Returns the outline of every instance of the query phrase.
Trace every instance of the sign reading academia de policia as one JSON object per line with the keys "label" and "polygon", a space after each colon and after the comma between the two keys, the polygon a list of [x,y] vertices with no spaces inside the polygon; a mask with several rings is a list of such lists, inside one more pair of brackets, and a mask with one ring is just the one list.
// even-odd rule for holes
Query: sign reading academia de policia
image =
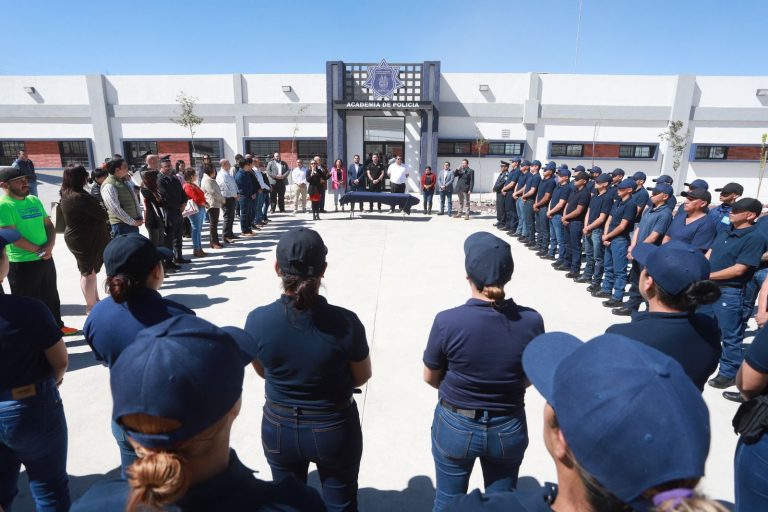
{"label": "sign reading academia de policia", "polygon": [[[400,71],[398,66],[389,65],[383,58],[378,65],[367,66],[367,75],[366,80],[358,85],[369,92],[361,96],[334,101],[334,108],[346,110],[420,110],[432,108],[432,103],[428,101],[418,101],[414,99],[420,97],[420,92],[415,94],[408,91],[408,86],[399,78]],[[406,93],[397,93],[402,89],[406,89]]]}
{"label": "sign reading academia de policia", "polygon": [[411,110],[432,109],[432,103],[421,101],[406,102],[394,101],[336,101],[333,108],[348,110]]}

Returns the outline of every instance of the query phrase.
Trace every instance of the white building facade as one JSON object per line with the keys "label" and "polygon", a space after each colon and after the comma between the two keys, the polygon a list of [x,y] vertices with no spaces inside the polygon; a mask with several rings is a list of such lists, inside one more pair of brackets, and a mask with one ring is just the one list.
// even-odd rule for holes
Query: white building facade
{"label": "white building facade", "polygon": [[[651,178],[665,173],[674,176],[676,192],[696,177],[709,181],[711,190],[733,180],[745,186],[745,195],[756,196],[762,135],[768,131],[768,77],[581,75],[529,73],[441,73],[439,61],[389,64],[395,78],[382,77],[383,62],[355,63],[328,61],[325,74],[146,75],[0,76],[0,165],[10,165],[20,148],[26,148],[38,169],[60,169],[69,163],[81,163],[91,168],[114,153],[121,153],[135,165],[149,151],[189,162],[207,152],[215,159],[249,153],[264,157],[276,151],[290,164],[316,155],[349,162],[356,153],[364,160],[372,151],[389,156],[402,155],[411,172],[409,190],[418,190],[418,177],[427,164],[438,170],[446,160],[454,166],[465,157],[476,172],[476,192],[490,192],[500,161],[514,156],[612,170],[619,167],[629,173],[643,171]],[[195,133],[195,153],[191,148],[189,131],[173,122],[180,112],[177,96],[182,93],[197,98],[195,113],[205,119]],[[672,121],[680,120],[690,139],[675,172],[671,148],[658,137]],[[368,80],[372,77],[382,83],[392,96],[380,96]],[[767,187],[761,188],[761,200],[768,199]]]}

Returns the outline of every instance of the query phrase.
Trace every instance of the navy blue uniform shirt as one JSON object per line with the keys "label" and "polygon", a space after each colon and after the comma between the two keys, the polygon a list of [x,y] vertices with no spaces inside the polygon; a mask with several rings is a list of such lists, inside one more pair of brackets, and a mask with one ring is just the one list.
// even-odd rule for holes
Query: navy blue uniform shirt
{"label": "navy blue uniform shirt", "polygon": [[[526,186],[524,192],[526,193],[530,192],[534,187],[537,191],[542,179],[540,173],[533,174],[529,173],[528,175],[529,177],[526,183]],[[533,200],[533,197],[529,198]]]}
{"label": "navy blue uniform shirt", "polygon": [[510,183],[513,182],[517,183],[519,179],[521,174],[522,174],[520,168],[519,170],[519,167],[515,169],[508,172],[506,183],[505,181],[505,186]]}
{"label": "navy blue uniform shirt", "polygon": [[256,342],[256,348],[247,352],[255,355],[265,369],[266,395],[271,401],[288,406],[299,406],[309,408],[327,408],[349,401],[354,390],[350,362],[361,362],[370,354],[364,327],[355,313],[337,306],[330,305],[324,297],[319,296],[311,310],[299,311],[292,306],[293,298],[284,294],[280,299],[271,304],[254,309],[247,317],[245,331],[252,335]]}
{"label": "navy blue uniform shirt", "polygon": [[620,201],[619,200],[618,193],[618,189],[616,185],[610,184],[608,190],[607,189],[608,199],[612,202]]}
{"label": "navy blue uniform shirt", "polygon": [[574,185],[574,187],[566,203],[564,214],[566,215],[572,213],[579,206],[583,206],[582,212],[575,217],[568,220],[571,222],[581,222],[585,219],[590,201],[590,194],[585,185],[580,191]]}
{"label": "navy blue uniform shirt", "polygon": [[[676,197],[674,195],[670,195],[665,203],[671,210],[674,210],[675,204],[676,206],[677,201]],[[650,197],[650,195],[646,201],[646,205],[652,208],[653,204]]]}
{"label": "navy blue uniform shirt", "polygon": [[521,172],[520,176],[518,179],[515,189],[516,192],[522,190],[527,186],[528,182],[531,177],[531,173],[530,172],[524,173]]}
{"label": "navy blue uniform shirt", "polygon": [[632,195],[632,198],[635,203],[636,208],[640,208],[640,212],[637,215],[635,221],[639,222],[641,216],[646,205],[650,198],[650,195],[647,190],[643,187],[639,189],[634,191]]}
{"label": "navy blue uniform shirt", "polygon": [[731,205],[721,204],[716,207],[710,210],[709,215],[712,219],[716,226],[718,232],[722,232],[730,230],[730,225],[731,225],[729,216],[731,209]]}
{"label": "navy blue uniform shirt", "polygon": [[611,325],[605,333],[620,334],[654,348],[678,361],[697,387],[702,391],[707,380],[717,368],[721,353],[720,334],[717,322],[708,315],[683,312],[639,312],[633,314],[630,323]]}
{"label": "navy blue uniform shirt", "polygon": [[688,244],[705,252],[710,248],[715,238],[716,233],[716,228],[711,218],[707,214],[686,225],[687,213],[681,209],[673,218],[667,233],[671,240],[676,240]]}
{"label": "navy blue uniform shirt", "polygon": [[668,230],[672,220],[672,213],[670,208],[665,203],[657,207],[648,209],[641,217],[638,227],[637,243],[643,243],[654,232],[659,234],[654,242],[655,245],[661,245],[664,237]]}
{"label": "navy blue uniform shirt", "polygon": [[553,192],[556,186],[556,180],[551,177],[548,179],[542,179],[538,187],[536,197],[536,202],[541,201],[545,194]]}
{"label": "navy blue uniform shirt", "polygon": [[768,374],[768,329],[760,329],[748,349],[745,355],[745,361],[755,370],[759,372]]}
{"label": "navy blue uniform shirt", "polygon": [[740,229],[732,229],[727,232],[719,233],[711,246],[710,263],[712,273],[739,264],[743,264],[750,268],[741,275],[731,279],[715,281],[720,285],[735,286],[742,286],[752,279],[754,272],[760,264],[762,255],[766,250],[766,240],[754,225]]}
{"label": "navy blue uniform shirt", "polygon": [[462,495],[455,498],[450,502],[444,512],[473,512],[477,511],[486,512],[548,512],[552,510],[549,504],[556,500],[557,490],[556,484],[548,484],[538,489],[495,492],[483,495],[478,488],[467,495]]}
{"label": "navy blue uniform shirt", "polygon": [[120,353],[134,341],[138,332],[146,328],[157,324],[174,316],[185,314],[196,315],[193,311],[186,306],[164,298],[156,290],[142,287],[135,290],[126,301],[120,304],[115,302],[110,296],[97,302],[88,317],[83,330],[86,340],[91,347],[98,361],[102,361],[109,367],[113,366]]}
{"label": "navy blue uniform shirt", "polygon": [[606,220],[611,211],[612,203],[606,190],[606,193],[593,195],[589,204],[589,217],[586,223],[591,224],[602,214],[606,214]]}
{"label": "navy blue uniform shirt", "polygon": [[[183,512],[235,511],[274,512],[306,512],[325,511],[326,507],[315,490],[301,483],[292,474],[278,483],[260,481],[238,458],[234,450],[230,450],[230,458],[229,465],[224,472],[202,483],[190,488],[184,497],[166,509]],[[123,512],[126,507],[131,488],[127,480],[107,480],[93,485],[71,508],[71,512]]]}
{"label": "navy blue uniform shirt", "polygon": [[524,405],[526,378],[522,365],[522,354],[524,349],[533,338],[544,332],[543,318],[533,309],[519,306],[511,299],[505,301],[500,308],[494,308],[490,302],[472,298],[463,305],[438,313],[433,323],[423,358],[424,365],[433,370],[445,370],[445,376],[439,387],[439,397],[459,408],[490,410],[502,410]]}
{"label": "navy blue uniform shirt", "polygon": [[622,220],[628,220],[627,224],[625,228],[619,236],[628,237],[634,227],[635,211],[635,205],[630,196],[623,201],[618,199],[613,202],[610,215],[610,220],[607,231],[608,232],[612,231],[619,226]]}
{"label": "navy blue uniform shirt", "polygon": [[[555,207],[562,199],[568,200],[571,191],[568,183],[561,185],[557,184],[554,189],[550,201],[549,208]],[[563,213],[563,208],[555,214],[560,215]]]}
{"label": "navy blue uniform shirt", "polygon": [[0,391],[6,391],[16,387],[24,386],[47,380],[52,377],[52,370],[44,353],[62,339],[62,334],[47,306],[37,299],[14,295],[0,295]]}

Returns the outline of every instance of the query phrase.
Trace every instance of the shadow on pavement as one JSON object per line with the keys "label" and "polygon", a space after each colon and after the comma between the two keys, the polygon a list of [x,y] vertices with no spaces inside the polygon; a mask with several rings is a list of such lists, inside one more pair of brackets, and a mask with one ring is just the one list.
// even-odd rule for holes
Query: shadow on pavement
{"label": "shadow on pavement", "polygon": [[[72,503],[85,493],[88,488],[98,481],[105,479],[112,479],[120,477],[120,467],[116,467],[105,474],[95,474],[80,476],[69,475],[70,498],[71,496]],[[21,473],[18,483],[19,493],[13,503],[12,508],[13,512],[34,512],[35,510],[33,499],[29,490],[27,474],[25,471]]]}
{"label": "shadow on pavement", "polygon": [[229,299],[224,297],[210,298],[205,294],[166,294],[164,298],[181,303],[191,309],[200,309],[229,301]]}

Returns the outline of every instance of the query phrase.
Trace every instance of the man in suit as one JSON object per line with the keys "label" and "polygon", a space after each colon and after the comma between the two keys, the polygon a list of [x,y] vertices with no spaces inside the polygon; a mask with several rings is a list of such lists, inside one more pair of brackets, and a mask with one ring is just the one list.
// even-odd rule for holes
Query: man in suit
{"label": "man in suit", "polygon": [[273,158],[267,165],[267,173],[271,190],[270,193],[271,213],[274,213],[276,206],[279,207],[279,211],[284,214],[284,201],[286,186],[290,170],[286,162],[282,161],[279,153],[274,153]]}
{"label": "man in suit", "polygon": [[[360,161],[360,156],[356,154],[353,158],[353,163],[347,168],[348,184],[348,190],[353,191],[364,191],[365,187],[366,169]],[[363,212],[363,203],[360,201],[360,211]],[[352,211],[354,211],[354,203],[350,204]]]}
{"label": "man in suit", "polygon": [[459,194],[459,210],[456,215],[457,218],[461,216],[463,211],[465,220],[469,220],[470,206],[470,196],[474,187],[474,170],[469,167],[469,163],[467,159],[463,159],[461,165],[453,172],[456,179],[455,191]]}

